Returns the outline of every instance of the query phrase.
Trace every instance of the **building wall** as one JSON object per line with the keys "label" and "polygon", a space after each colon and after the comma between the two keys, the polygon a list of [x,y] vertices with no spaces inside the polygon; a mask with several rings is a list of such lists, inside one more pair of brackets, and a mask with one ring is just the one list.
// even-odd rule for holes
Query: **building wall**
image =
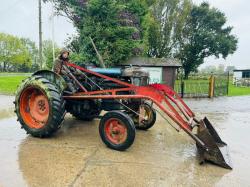
{"label": "building wall", "polygon": [[234,78],[239,79],[243,78],[242,77],[242,72],[236,71],[238,72],[234,72]]}
{"label": "building wall", "polygon": [[177,74],[177,68],[171,67],[164,67],[163,70],[163,81],[161,81],[165,84],[166,84],[171,87],[174,88],[176,78]]}
{"label": "building wall", "polygon": [[150,77],[150,84],[158,83],[162,83],[163,79],[162,80],[163,76],[163,68],[159,67],[142,67],[143,70],[149,73]]}
{"label": "building wall", "polygon": [[173,67],[142,67],[143,70],[149,72],[150,76],[150,82],[151,84],[156,83],[160,83],[166,84],[171,87],[174,88],[175,82],[177,75],[177,68]]}

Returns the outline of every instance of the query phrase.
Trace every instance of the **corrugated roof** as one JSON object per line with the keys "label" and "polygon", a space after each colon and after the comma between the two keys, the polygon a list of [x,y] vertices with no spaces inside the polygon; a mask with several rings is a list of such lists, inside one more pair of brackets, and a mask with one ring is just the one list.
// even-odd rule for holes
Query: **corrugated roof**
{"label": "corrugated roof", "polygon": [[182,66],[178,60],[176,59],[158,58],[153,58],[139,57],[135,57],[128,60],[128,61],[120,65],[123,66],[127,66],[131,65],[135,66],[152,67],[180,67]]}
{"label": "corrugated roof", "polygon": [[245,69],[243,70],[234,70],[234,72],[241,72],[246,71],[250,71],[250,69]]}

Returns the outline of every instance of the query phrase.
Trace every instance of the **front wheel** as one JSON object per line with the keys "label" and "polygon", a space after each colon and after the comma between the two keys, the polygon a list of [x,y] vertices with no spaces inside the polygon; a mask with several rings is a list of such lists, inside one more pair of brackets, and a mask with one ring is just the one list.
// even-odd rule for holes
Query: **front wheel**
{"label": "front wheel", "polygon": [[143,112],[142,111],[144,119],[140,122],[138,121],[140,121],[138,116],[134,116],[134,122],[137,129],[142,130],[147,130],[151,128],[155,125],[157,117],[155,109],[151,108],[153,107],[146,103],[140,106],[140,107]]}
{"label": "front wheel", "polygon": [[103,142],[110,148],[115,150],[122,151],[126,150],[127,149],[133,144],[135,137],[136,131],[133,120],[126,114],[122,112],[118,111],[112,111],[103,116],[103,117],[100,122],[99,128],[99,132]]}

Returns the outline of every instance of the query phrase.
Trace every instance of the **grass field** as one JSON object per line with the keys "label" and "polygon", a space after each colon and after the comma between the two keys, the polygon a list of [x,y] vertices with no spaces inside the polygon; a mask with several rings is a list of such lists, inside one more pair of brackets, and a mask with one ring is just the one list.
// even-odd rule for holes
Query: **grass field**
{"label": "grass field", "polygon": [[28,76],[25,75],[18,75],[10,76],[8,73],[8,76],[3,76],[3,74],[0,74],[0,94],[9,95],[14,95],[16,90],[18,86],[22,81],[23,80]]}
{"label": "grass field", "polygon": [[229,96],[239,96],[250,95],[250,87],[237,87],[232,84],[230,84],[229,89]]}

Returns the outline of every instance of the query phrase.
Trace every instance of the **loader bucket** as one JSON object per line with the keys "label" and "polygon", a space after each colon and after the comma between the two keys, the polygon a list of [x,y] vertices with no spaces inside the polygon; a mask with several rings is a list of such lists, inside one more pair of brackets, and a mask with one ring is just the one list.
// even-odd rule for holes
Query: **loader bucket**
{"label": "loader bucket", "polygon": [[207,118],[204,118],[204,120],[201,120],[200,125],[198,128],[198,132],[197,136],[198,136],[200,140],[202,140],[207,148],[208,149],[205,149],[197,143],[197,148],[200,155],[201,163],[201,164],[207,161],[211,162],[215,164],[228,169],[232,169],[232,165],[230,157],[228,150],[227,144],[223,142],[214,128],[210,122]]}

